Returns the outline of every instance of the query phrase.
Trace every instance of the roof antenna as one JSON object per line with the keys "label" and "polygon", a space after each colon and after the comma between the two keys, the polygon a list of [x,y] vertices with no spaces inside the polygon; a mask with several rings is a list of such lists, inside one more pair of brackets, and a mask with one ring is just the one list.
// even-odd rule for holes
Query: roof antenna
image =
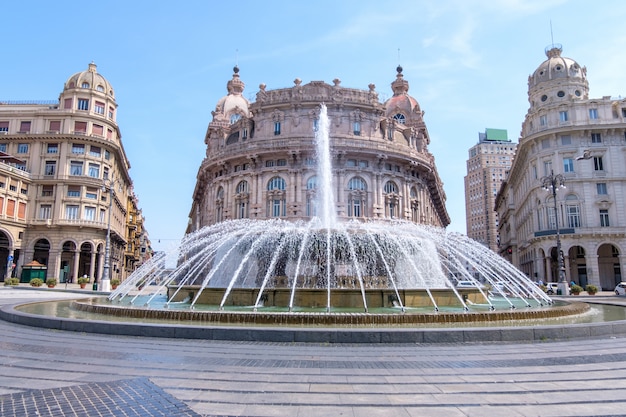
{"label": "roof antenna", "polygon": [[238,66],[238,49],[236,49],[236,66]]}
{"label": "roof antenna", "polygon": [[554,43],[553,32],[552,22],[550,18],[550,25],[551,41],[552,47],[554,47]]}
{"label": "roof antenna", "polygon": [[398,48],[397,52],[398,50],[398,62],[400,65],[400,48]]}

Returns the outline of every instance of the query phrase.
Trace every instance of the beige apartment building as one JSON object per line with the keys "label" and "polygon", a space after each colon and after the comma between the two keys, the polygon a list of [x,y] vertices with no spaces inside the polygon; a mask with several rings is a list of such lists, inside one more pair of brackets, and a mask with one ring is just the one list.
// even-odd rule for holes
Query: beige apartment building
{"label": "beige apartment building", "polygon": [[509,170],[515,153],[516,145],[508,138],[507,131],[502,129],[493,129],[487,128],[484,133],[479,133],[479,143],[469,149],[469,157],[467,161],[467,174],[464,179],[467,236],[488,247],[494,251],[498,250],[499,239],[498,234],[498,217],[494,207],[497,193]]}
{"label": "beige apartment building", "polygon": [[76,282],[77,278],[85,275],[96,281],[102,280],[107,248],[107,230],[110,237],[110,278],[124,279],[150,254],[150,246],[129,173],[130,165],[122,145],[120,129],[116,122],[117,110],[114,89],[91,63],[87,69],[71,76],[65,83],[58,100],[43,102],[23,102],[0,101],[0,157],[4,163],[0,163],[0,275],[3,279],[10,275],[21,277],[23,281],[29,281],[33,269],[43,270],[44,277],[56,278],[61,282]]}
{"label": "beige apartment building", "polygon": [[382,104],[374,84],[370,84],[366,90],[343,87],[337,78],[330,85],[322,81],[303,82],[297,78],[291,88],[270,89],[264,84],[260,85],[254,102],[250,102],[242,95],[245,86],[239,75],[239,69],[235,67],[233,77],[227,84],[228,94],[218,101],[205,136],[206,156],[199,168],[188,232],[229,219],[260,219],[279,218],[288,220],[307,219],[316,215],[315,196],[317,187],[315,141],[321,102],[326,104],[329,117],[336,216],[341,219],[398,219],[445,227],[450,221],[445,205],[446,198],[433,156],[428,150],[430,139],[420,106],[408,93],[409,85],[398,66],[395,80],[390,84],[394,95]]}
{"label": "beige apartment building", "polygon": [[562,259],[566,279],[582,285],[593,284],[605,290],[611,290],[621,281],[626,261],[626,99],[609,97],[590,98],[587,70],[572,59],[562,56],[561,45],[553,45],[545,50],[547,57],[528,79],[528,96],[530,105],[524,121],[516,155],[508,177],[497,196],[496,207],[500,221],[500,252],[535,280],[557,281],[560,275],[558,246],[560,242]]}

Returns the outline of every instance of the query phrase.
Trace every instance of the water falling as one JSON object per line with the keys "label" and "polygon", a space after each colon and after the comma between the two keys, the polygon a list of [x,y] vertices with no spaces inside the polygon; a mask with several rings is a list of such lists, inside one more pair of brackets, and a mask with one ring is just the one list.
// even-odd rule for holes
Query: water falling
{"label": "water falling", "polygon": [[[168,297],[165,307],[195,306],[204,303],[217,306],[220,310],[234,306],[255,311],[262,308],[285,308],[288,312],[307,308],[313,311],[357,308],[368,313],[368,303],[380,307],[396,308],[400,311],[426,305],[435,311],[453,305],[465,311],[480,304],[493,311],[497,306],[508,307],[552,304],[546,294],[522,273],[498,255],[464,235],[447,232],[443,229],[399,220],[369,221],[338,221],[334,193],[329,130],[330,124],[326,106],[321,104],[317,131],[315,135],[318,166],[317,179],[317,216],[308,221],[258,220],[229,220],[189,233],[171,253],[154,257],[131,275],[108,299],[118,301],[130,296],[133,303],[149,287],[156,289],[145,304],[150,305],[157,295],[167,291]],[[473,300],[454,286],[457,280],[471,281],[475,286]],[[175,267],[166,266],[165,259],[177,253],[178,261]]]}

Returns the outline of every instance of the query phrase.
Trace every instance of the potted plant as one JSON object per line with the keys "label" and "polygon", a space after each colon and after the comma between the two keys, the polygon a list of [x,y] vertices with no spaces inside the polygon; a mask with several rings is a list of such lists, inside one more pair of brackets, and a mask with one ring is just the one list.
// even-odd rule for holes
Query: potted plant
{"label": "potted plant", "polygon": [[19,278],[15,277],[11,277],[6,279],[5,280],[5,286],[15,286],[19,285]]}
{"label": "potted plant", "polygon": [[598,290],[597,286],[593,285],[590,284],[585,287],[585,291],[590,295],[594,295],[596,294]]}
{"label": "potted plant", "polygon": [[55,278],[47,278],[46,280],[46,284],[48,287],[49,288],[54,288],[57,284],[57,279]]}
{"label": "potted plant", "polygon": [[89,283],[89,278],[85,276],[81,277],[79,277],[77,281],[80,286],[81,289],[83,289],[85,288],[87,283]]}
{"label": "potted plant", "polygon": [[110,280],[111,286],[112,289],[116,289],[119,285],[121,280],[114,278]]}
{"label": "potted plant", "polygon": [[39,278],[34,278],[29,281],[30,285],[34,287],[39,287],[43,285],[43,280]]}
{"label": "potted plant", "polygon": [[575,295],[579,295],[583,290],[584,289],[580,286],[576,284],[572,285],[570,290],[571,294]]}

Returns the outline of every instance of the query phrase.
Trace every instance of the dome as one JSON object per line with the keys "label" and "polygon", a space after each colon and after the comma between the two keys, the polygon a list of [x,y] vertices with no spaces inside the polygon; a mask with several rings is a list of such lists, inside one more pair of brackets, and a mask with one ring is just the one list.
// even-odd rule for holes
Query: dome
{"label": "dome", "polygon": [[408,94],[409,88],[409,83],[403,78],[402,67],[398,65],[397,70],[396,80],[390,84],[394,93],[392,97],[385,102],[385,106],[387,110],[386,116],[398,119],[402,117],[407,118],[411,117],[412,114],[422,114],[417,100]]}
{"label": "dome", "polygon": [[233,77],[227,84],[228,95],[221,98],[218,102],[214,114],[213,112],[214,117],[224,118],[233,122],[242,116],[248,117],[249,113],[249,102],[242,94],[245,87],[245,82],[241,81],[238,73],[240,69],[235,65]]}
{"label": "dome", "polygon": [[528,80],[529,88],[529,99],[532,104],[536,104],[549,103],[565,99],[588,99],[588,83],[586,75],[586,68],[581,66],[573,59],[562,56],[562,47],[558,44],[553,44],[546,48],[545,52],[548,59],[542,62]]}
{"label": "dome", "polygon": [[65,84],[64,90],[76,89],[76,88],[93,90],[111,97],[114,98],[114,91],[111,85],[101,74],[97,73],[96,64],[92,62],[89,65],[87,70],[75,74],[70,77]]}

